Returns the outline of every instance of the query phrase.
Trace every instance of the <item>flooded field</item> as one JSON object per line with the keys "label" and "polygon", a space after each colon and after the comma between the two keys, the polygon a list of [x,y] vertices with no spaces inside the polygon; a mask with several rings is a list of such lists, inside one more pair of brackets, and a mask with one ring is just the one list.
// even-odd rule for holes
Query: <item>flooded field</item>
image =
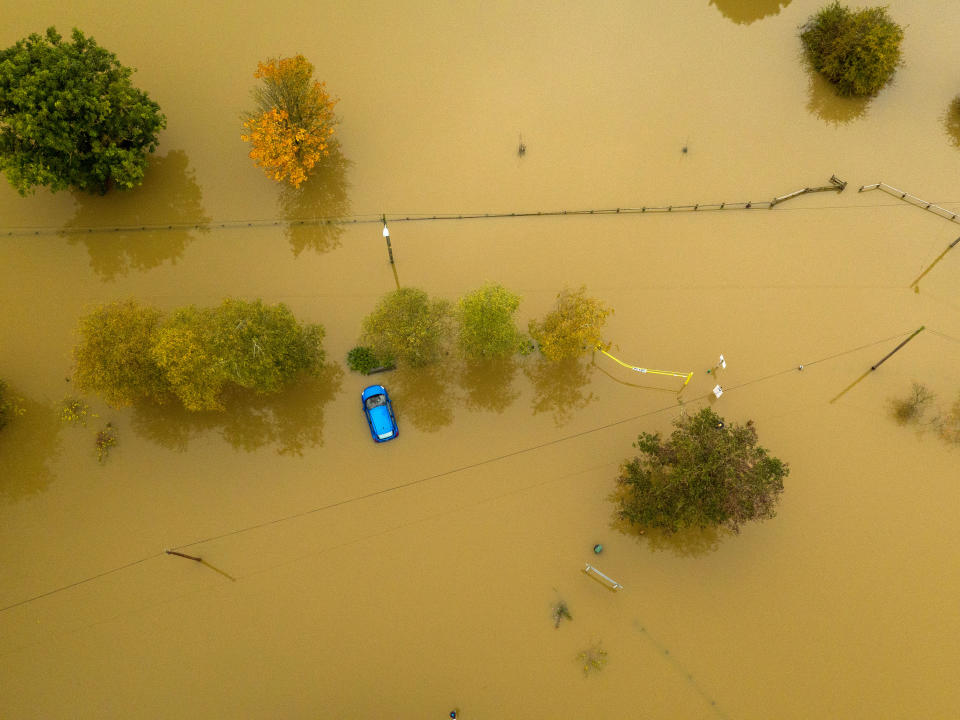
{"label": "flooded field", "polygon": [[[6,2],[0,47],[53,24],[64,33],[76,25],[119,56],[167,115],[169,123],[142,189],[101,198],[41,191],[27,199],[0,185],[0,373],[27,409],[0,437],[0,718],[444,718],[453,707],[472,718],[943,718],[960,716],[959,448],[893,419],[889,403],[923,381],[945,406],[960,392],[960,249],[948,252],[913,290],[911,285],[960,233],[958,225],[863,184],[883,182],[960,212],[960,138],[946,111],[960,89],[953,2],[891,2],[889,14],[906,27],[903,65],[891,86],[870,102],[843,101],[802,66],[797,29],[820,5],[809,0],[650,1],[562,7],[551,3],[275,3],[256,8],[180,3]],[[301,320],[324,324],[330,368],[324,376],[263,401],[239,400],[224,416],[142,408],[115,410],[90,396],[97,418],[84,429],[59,422],[78,318],[98,304],[131,297],[163,307],[217,304],[226,296],[286,303]],[[696,372],[681,394],[678,379],[637,375],[600,356],[556,370],[530,356],[494,367],[467,367],[451,359],[429,372],[380,375],[393,394],[402,436],[381,447],[371,442],[357,400],[367,380],[342,363],[377,298],[402,283],[452,300],[490,280],[521,293],[520,322],[543,315],[562,286],[581,286],[616,308],[606,330],[618,357],[642,366]],[[731,421],[756,421],[762,445],[791,465],[777,517],[732,536],[710,533],[666,539],[631,535],[616,527],[609,495],[634,439],[708,403]],[[312,62],[339,102],[341,154],[299,197],[283,192],[253,166],[238,135],[258,59],[301,52]],[[773,209],[405,222],[407,214],[525,212],[756,201],[827,183],[832,173],[850,183],[845,191],[800,196]],[[377,223],[295,225],[305,217],[378,218],[391,221],[396,280]],[[92,436],[108,420],[120,438],[105,464],[97,462]],[[598,642],[608,655],[603,670],[585,675],[576,655]],[[588,561],[625,586],[615,594],[581,571]],[[927,328],[873,373],[867,370],[921,325]],[[554,628],[552,606],[562,599],[573,617]],[[167,547],[204,558],[204,565],[164,554]],[[145,225],[176,225],[165,230],[92,230]],[[707,375],[722,352],[728,369]]]}

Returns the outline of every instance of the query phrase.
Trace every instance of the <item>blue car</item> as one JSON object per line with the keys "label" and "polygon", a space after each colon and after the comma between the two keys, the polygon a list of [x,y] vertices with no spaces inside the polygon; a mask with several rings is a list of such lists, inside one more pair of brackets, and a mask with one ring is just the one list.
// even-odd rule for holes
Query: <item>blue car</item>
{"label": "blue car", "polygon": [[383,442],[396,438],[399,433],[389,396],[386,389],[380,385],[371,385],[364,390],[361,395],[363,409],[374,441]]}

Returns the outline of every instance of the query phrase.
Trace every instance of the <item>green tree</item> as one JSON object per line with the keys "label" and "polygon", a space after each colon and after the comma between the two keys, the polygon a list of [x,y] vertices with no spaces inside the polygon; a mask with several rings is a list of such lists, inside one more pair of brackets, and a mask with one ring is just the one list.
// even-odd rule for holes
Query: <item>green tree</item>
{"label": "green tree", "polygon": [[451,332],[451,315],[450,304],[442,299],[431,299],[425,291],[414,288],[401,288],[381,298],[373,312],[364,319],[362,325],[361,342],[372,349],[377,357],[386,362],[396,362],[413,367],[421,367],[439,359],[443,352]]}
{"label": "green tree", "polygon": [[903,38],[903,28],[889,18],[885,7],[868,8],[852,11],[835,0],[809,19],[801,29],[801,38],[807,57],[813,68],[833,84],[840,96],[868,96],[876,94],[892,77],[901,61],[900,44]]}
{"label": "green tree", "polygon": [[285,305],[267,306],[259,300],[252,302],[229,299],[216,308],[184,307],[165,318],[159,310],[138,305],[132,301],[104,306],[81,320],[82,341],[74,351],[78,387],[98,392],[114,405],[127,405],[140,400],[163,402],[172,394],[189,410],[223,410],[223,395],[230,386],[249,389],[259,394],[276,393],[292,381],[301,372],[320,373],[324,359],[322,326],[299,324]]}
{"label": "green tree", "polygon": [[587,297],[585,286],[575,291],[565,288],[558,294],[555,308],[546,315],[542,321],[531,320],[529,324],[529,332],[539,346],[541,353],[551,361],[558,361],[578,356],[591,351],[602,342],[602,330],[607,318],[614,311],[599,300]]}
{"label": "green tree", "polygon": [[122,66],[114,55],[74,28],[71,42],[65,42],[52,26],[44,36],[35,33],[0,52],[0,168],[22,196],[40,186],[49,186],[52,192],[68,188],[104,193],[113,186],[129,189],[141,183],[149,154],[157,148],[158,134],[167,124],[156,102],[131,84],[132,69]]}
{"label": "green tree", "polygon": [[669,440],[662,441],[659,434],[642,433],[634,445],[642,454],[622,464],[614,499],[619,505],[618,516],[641,528],[659,529],[670,533],[689,528],[708,528],[724,526],[735,532],[746,521],[772,518],[775,514],[775,506],[783,490],[783,479],[790,473],[787,464],[769,455],[766,449],[757,446],[757,434],[751,420],[745,426],[725,424],[722,418],[710,408],[705,408],[695,415],[679,418]]}
{"label": "green tree", "polygon": [[80,320],[79,327],[80,342],[73,350],[76,384],[79,389],[101,394],[108,403],[117,406],[126,406],[141,400],[164,402],[170,390],[161,370],[152,359],[151,351],[156,339],[163,315],[158,309],[138,304],[135,300],[125,300],[102,306]]}
{"label": "green tree", "polygon": [[518,350],[521,338],[513,319],[514,314],[519,306],[520,297],[498,284],[487,284],[482,287],[465,295],[458,301],[456,314],[459,322],[458,344],[465,357],[472,359],[481,359],[510,356]]}

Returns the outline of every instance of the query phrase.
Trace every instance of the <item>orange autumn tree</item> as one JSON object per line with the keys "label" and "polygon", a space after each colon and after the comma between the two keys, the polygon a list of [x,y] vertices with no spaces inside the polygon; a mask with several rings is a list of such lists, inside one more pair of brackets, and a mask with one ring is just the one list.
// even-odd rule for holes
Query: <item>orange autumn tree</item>
{"label": "orange autumn tree", "polygon": [[299,54],[291,58],[271,58],[265,63],[259,63],[254,77],[263,81],[252,93],[258,112],[248,114],[243,124],[246,131],[240,138],[253,146],[249,155],[268,176],[278,181],[285,181],[294,187],[300,186],[320,159],[329,154],[329,146],[337,121],[332,109],[338,100],[328,95],[324,83],[313,79],[314,66]]}

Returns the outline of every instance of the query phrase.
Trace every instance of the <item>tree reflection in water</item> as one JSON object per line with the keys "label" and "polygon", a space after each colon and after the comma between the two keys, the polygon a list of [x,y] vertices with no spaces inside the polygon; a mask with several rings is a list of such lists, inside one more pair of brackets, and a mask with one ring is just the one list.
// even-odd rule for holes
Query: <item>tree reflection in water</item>
{"label": "tree reflection in water", "polygon": [[[207,232],[206,224],[211,221],[203,212],[201,189],[184,151],[171,151],[162,157],[152,157],[142,185],[129,191],[112,191],[103,196],[75,192],[76,213],[61,231],[70,244],[83,243],[88,249],[91,269],[104,280],[111,280],[120,275],[124,275],[132,268],[143,272],[168,261],[175,263],[198,232]],[[102,227],[136,227],[173,225],[170,229],[86,232],[85,228]]]}
{"label": "tree reflection in water", "polygon": [[401,368],[390,375],[388,388],[402,433],[402,422],[409,422],[417,428],[426,432],[435,432],[452,422],[454,415],[454,405],[457,399],[452,387],[452,369],[450,363],[438,363],[424,368]]}
{"label": "tree reflection in water", "polygon": [[306,182],[297,189],[285,184],[279,195],[280,212],[287,222],[286,234],[296,257],[307,248],[321,254],[338,248],[344,227],[341,223],[318,221],[317,218],[342,218],[350,213],[348,194],[347,171],[350,163],[342,154],[339,144],[331,143],[329,154],[317,164]]}
{"label": "tree reflection in water", "polygon": [[[627,521],[619,517],[615,517],[610,527],[633,539],[639,544],[646,544],[651,552],[657,552],[668,551],[679,557],[699,557],[716,551],[719,547],[723,537],[731,535],[730,531],[719,528],[691,529],[670,533],[659,530],[646,530],[642,532]],[[610,498],[615,501],[615,496]]]}
{"label": "tree reflection in water", "polygon": [[509,357],[484,360],[468,360],[463,363],[460,373],[460,384],[466,393],[465,400],[466,407],[471,410],[487,410],[502,414],[519,396],[519,391],[515,391],[512,386],[517,367],[515,359]]}
{"label": "tree reflection in water", "polygon": [[217,432],[236,449],[251,452],[265,446],[274,446],[280,455],[302,455],[304,449],[323,445],[324,407],[340,392],[344,373],[338,365],[331,364],[324,367],[319,376],[305,376],[279,394],[259,396],[245,391],[237,391],[225,398],[226,411],[220,412],[191,412],[176,403],[165,406],[147,405],[134,407],[132,427],[137,434],[170,449],[186,451],[190,440],[208,432]]}
{"label": "tree reflection in water", "polygon": [[710,0],[710,4],[716,6],[725,17],[738,24],[750,24],[757,20],[777,14],[789,5],[792,0]]}
{"label": "tree reflection in water", "polygon": [[827,123],[834,125],[842,125],[865,116],[871,99],[870,97],[842,97],[837,94],[833,85],[813,69],[808,67],[809,84],[808,89],[809,99],[806,107],[809,112]]}
{"label": "tree reflection in water", "polygon": [[592,392],[585,392],[584,388],[590,383],[592,367],[588,360],[576,358],[553,362],[541,357],[529,361],[523,368],[525,374],[532,383],[534,396],[532,403],[534,414],[551,412],[555,423],[559,427],[567,423],[571,418],[575,410],[582,409],[597,399]]}
{"label": "tree reflection in water", "polygon": [[24,413],[12,419],[0,432],[0,499],[11,502],[26,497],[44,492],[55,478],[49,466],[50,461],[59,454],[61,445],[60,434],[62,425],[59,419],[58,408],[26,398],[16,392],[15,388],[8,388],[9,396],[17,398],[19,406],[24,409]]}

